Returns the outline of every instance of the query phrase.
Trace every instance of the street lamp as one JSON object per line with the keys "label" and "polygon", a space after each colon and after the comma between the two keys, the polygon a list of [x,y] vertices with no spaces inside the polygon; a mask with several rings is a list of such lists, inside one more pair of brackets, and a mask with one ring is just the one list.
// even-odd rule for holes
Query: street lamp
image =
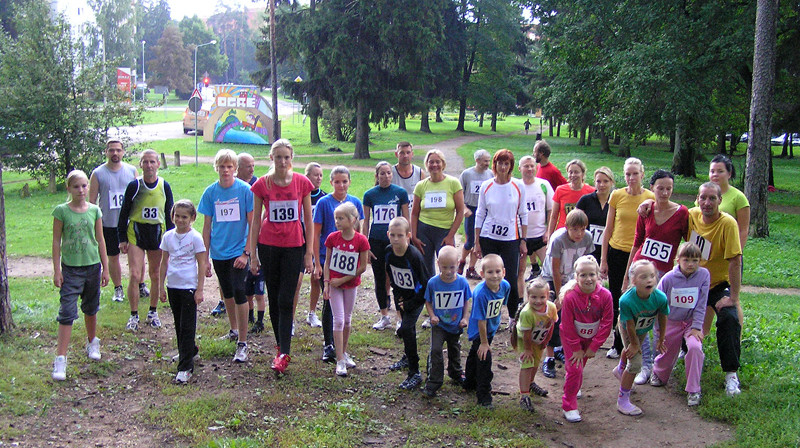
{"label": "street lamp", "polygon": [[[212,40],[212,41],[195,46],[194,57],[194,89],[198,88],[197,87],[196,73],[197,73],[197,49],[204,46],[216,44],[217,42],[216,40]],[[198,125],[197,112],[195,112],[195,160],[196,167],[199,163],[198,148]]]}
{"label": "street lamp", "polygon": [[[142,82],[146,84],[145,63],[145,46],[146,40],[141,40],[142,48]],[[142,100],[144,104],[145,96],[145,89],[143,88]]]}

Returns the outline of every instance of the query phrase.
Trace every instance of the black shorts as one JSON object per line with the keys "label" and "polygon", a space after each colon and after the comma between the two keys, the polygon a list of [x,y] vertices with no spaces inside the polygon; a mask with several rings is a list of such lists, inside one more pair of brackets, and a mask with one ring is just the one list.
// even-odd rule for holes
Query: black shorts
{"label": "black shorts", "polygon": [[129,222],[127,235],[129,243],[135,245],[144,250],[159,250],[161,239],[163,235],[163,227],[159,224],[151,224],[135,222]]}
{"label": "black shorts", "polygon": [[724,281],[709,290],[708,295],[707,303],[707,307],[715,308],[717,302],[725,297],[730,297],[730,291],[728,282]]}
{"label": "black shorts", "polygon": [[216,272],[220,288],[222,291],[223,298],[228,299],[233,298],[236,304],[239,305],[247,303],[245,292],[245,285],[246,273],[249,272],[249,262],[244,268],[240,269],[234,268],[234,262],[237,258],[233,258],[228,260],[212,260],[215,272]]}
{"label": "black shorts", "polygon": [[543,242],[543,236],[539,237],[531,238],[526,238],[527,254],[531,255],[538,250],[544,247],[546,247],[546,243]]}
{"label": "black shorts", "polygon": [[103,227],[103,234],[106,247],[106,251],[108,256],[117,256],[120,254],[119,245],[118,231],[117,227]]}

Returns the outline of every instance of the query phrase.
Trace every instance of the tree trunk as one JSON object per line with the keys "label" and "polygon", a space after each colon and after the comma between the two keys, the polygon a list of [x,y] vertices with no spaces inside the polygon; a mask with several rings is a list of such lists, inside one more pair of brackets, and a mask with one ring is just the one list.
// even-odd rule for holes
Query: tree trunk
{"label": "tree trunk", "polygon": [[788,155],[788,148],[790,141],[791,143],[791,138],[787,136],[788,137],[784,139],[784,142],[782,146],[782,151],[780,156],[778,157],[782,158],[786,158]]}
{"label": "tree trunk", "polygon": [[[444,122],[443,121],[442,116],[441,118],[442,107],[437,107],[435,111],[435,122],[440,123]],[[430,132],[430,129],[428,129],[428,132]]]}
{"label": "tree trunk", "polygon": [[557,122],[556,136],[559,137],[560,137],[561,124],[561,120],[559,119]]}
{"label": "tree trunk", "polygon": [[553,133],[554,123],[553,124],[554,119],[555,118],[551,117],[549,119],[549,137],[553,137]]}
{"label": "tree trunk", "polygon": [[369,148],[369,134],[370,130],[369,123],[369,114],[365,99],[359,99],[357,103],[356,120],[356,141],[353,159],[370,159]]}
{"label": "tree trunk", "polygon": [[675,148],[671,170],[673,174],[677,174],[689,177],[696,177],[695,165],[694,148],[690,138],[688,138],[685,131],[684,124],[679,122],[676,127],[675,136]]}
{"label": "tree trunk", "polygon": [[482,111],[479,117],[479,127],[483,127],[484,118],[484,114]]}
{"label": "tree trunk", "polygon": [[591,146],[592,142],[592,132],[593,130],[591,125],[587,127],[586,142],[586,146]]}
{"label": "tree trunk", "polygon": [[407,131],[406,124],[406,114],[402,112],[401,112],[398,117],[398,131]]}
{"label": "tree trunk", "polygon": [[491,121],[491,131],[493,132],[497,132],[497,117],[498,113],[496,109],[492,112]]}
{"label": "tree trunk", "polygon": [[585,126],[581,126],[579,132],[579,140],[578,145],[581,146],[586,146],[586,135],[587,129]]}
{"label": "tree trunk", "polygon": [[[278,109],[278,103],[277,66],[275,50],[275,40],[276,36],[275,25],[275,0],[270,0],[269,9],[270,7],[270,22],[269,26],[270,40],[270,61],[271,81],[273,116],[273,141],[280,138],[280,125]],[[235,71],[233,76],[236,76]]]}
{"label": "tree trunk", "polygon": [[718,134],[717,139],[717,150],[716,152],[720,154],[725,154],[726,152],[725,133],[726,132],[722,131]]}
{"label": "tree trunk", "polygon": [[621,138],[619,133],[615,133],[613,143],[615,145],[620,145],[621,142]]}
{"label": "tree trunk", "polygon": [[775,78],[776,44],[776,27],[779,11],[779,0],[757,0],[751,105],[750,110],[750,126],[746,162],[745,185],[744,192],[751,206],[750,237],[768,237],[769,233],[767,202],[769,161],[771,156],[770,137],[772,110]]}
{"label": "tree trunk", "polygon": [[600,137],[601,143],[600,145],[601,153],[611,153],[610,149],[609,140],[607,133],[605,131],[605,127],[601,125],[600,130]]}
{"label": "tree trunk", "polygon": [[309,104],[308,111],[310,127],[310,143],[315,144],[321,143],[321,140],[319,132],[319,117],[321,113],[321,109],[319,103],[319,101],[316,95],[309,95]]}
{"label": "tree trunk", "polygon": [[0,334],[9,334],[13,327],[13,319],[11,313],[7,266],[7,253],[5,217],[4,190],[2,180],[2,160],[0,160]]}
{"label": "tree trunk", "polygon": [[621,139],[621,142],[617,154],[618,156],[627,158],[631,156],[631,148],[633,140],[630,137],[626,136]]}
{"label": "tree trunk", "polygon": [[[429,111],[430,110],[426,109],[421,112],[420,132],[431,133],[431,131],[429,123]],[[439,115],[438,111],[441,109],[437,109],[437,116]]]}
{"label": "tree trunk", "polygon": [[676,142],[676,132],[671,132],[669,136],[669,152],[673,153],[675,152]]}
{"label": "tree trunk", "polygon": [[467,96],[467,90],[476,54],[476,50],[473,50],[470,55],[468,62],[464,66],[462,77],[461,91],[461,95],[459,99],[459,116],[456,131],[465,132],[465,120]]}
{"label": "tree trunk", "polygon": [[732,157],[733,156],[736,150],[736,148],[739,142],[739,136],[738,136],[733,133],[732,133],[730,142],[729,147],[729,153]]}

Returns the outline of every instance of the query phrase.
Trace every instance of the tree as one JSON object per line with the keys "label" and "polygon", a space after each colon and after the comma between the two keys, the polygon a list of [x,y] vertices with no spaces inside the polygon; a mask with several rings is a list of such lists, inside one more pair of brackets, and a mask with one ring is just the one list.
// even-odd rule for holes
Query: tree
{"label": "tree", "polygon": [[90,31],[92,39],[91,52],[97,55],[102,54],[106,61],[116,60],[135,68],[134,62],[140,53],[139,42],[136,38],[136,30],[139,24],[141,11],[137,10],[136,4],[128,0],[87,0],[95,15],[96,27]]}
{"label": "tree", "polygon": [[[51,17],[48,5],[42,2],[26,2],[15,11],[13,25],[19,34],[16,40],[5,34],[0,35],[0,121],[4,130],[0,135],[0,164],[23,171],[37,179],[48,178],[51,174],[63,179],[69,171],[78,168],[88,171],[101,162],[108,129],[113,126],[133,124],[141,119],[142,109],[128,105],[128,96],[109,83],[103,83],[104,75],[110,76],[112,67],[98,62],[81,60],[80,46],[71,40],[70,28],[63,16]],[[5,213],[4,202],[0,199],[0,305],[0,332],[9,331],[11,322],[8,307],[4,221]],[[0,198],[2,198],[2,177],[0,177]],[[108,99],[105,105],[100,99],[104,97]]]}
{"label": "tree", "polygon": [[779,9],[779,0],[758,0],[755,24],[755,38],[753,68],[753,84],[745,180],[745,193],[751,206],[750,235],[757,237],[769,237],[769,230],[767,208],[767,193],[769,168],[771,155],[770,139],[773,93],[775,77],[776,43],[776,27]]}
{"label": "tree", "polygon": [[153,83],[166,86],[170,89],[175,89],[177,96],[188,99],[193,90],[193,82],[192,78],[193,68],[192,52],[194,47],[190,50],[184,46],[181,32],[176,25],[170,24],[165,29],[163,34],[155,47],[156,59],[151,62],[151,68]]}
{"label": "tree", "polygon": [[[249,26],[247,12],[243,9],[233,9],[223,3],[219,6],[225,10],[215,14],[208,18],[207,22],[216,35],[220,36],[219,44],[221,51],[227,58],[229,66],[224,74],[224,81],[231,83],[250,83],[249,74],[258,70],[258,64],[255,58],[255,43],[258,34]],[[243,73],[248,75],[242,78]]]}
{"label": "tree", "polygon": [[171,21],[171,13],[169,3],[165,0],[153,0],[143,4],[142,11],[142,18],[137,41],[146,41],[144,60],[138,66],[145,68],[144,63],[155,59],[155,46],[158,40],[162,35],[165,28]]}
{"label": "tree", "polygon": [[196,15],[191,18],[184,17],[179,24],[179,28],[181,32],[184,44],[189,48],[215,40],[218,42],[209,46],[198,52],[197,57],[197,67],[199,73],[208,72],[212,79],[222,80],[228,68],[228,57],[220,52],[220,38],[200,19]]}

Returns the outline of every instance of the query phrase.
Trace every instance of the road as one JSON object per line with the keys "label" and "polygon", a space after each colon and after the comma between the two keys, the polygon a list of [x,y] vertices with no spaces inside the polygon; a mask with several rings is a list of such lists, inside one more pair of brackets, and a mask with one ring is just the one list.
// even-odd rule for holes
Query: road
{"label": "road", "polygon": [[[151,141],[157,141],[184,137],[182,123],[181,121],[172,122],[121,127],[117,129],[111,129],[109,132],[109,137],[129,138],[131,143],[139,143]],[[278,110],[279,114],[284,120],[291,116],[293,112],[298,111],[298,106],[292,103],[279,100],[278,105]],[[168,107],[167,110],[177,110],[181,112],[184,108]],[[163,111],[163,107],[153,109]]]}

